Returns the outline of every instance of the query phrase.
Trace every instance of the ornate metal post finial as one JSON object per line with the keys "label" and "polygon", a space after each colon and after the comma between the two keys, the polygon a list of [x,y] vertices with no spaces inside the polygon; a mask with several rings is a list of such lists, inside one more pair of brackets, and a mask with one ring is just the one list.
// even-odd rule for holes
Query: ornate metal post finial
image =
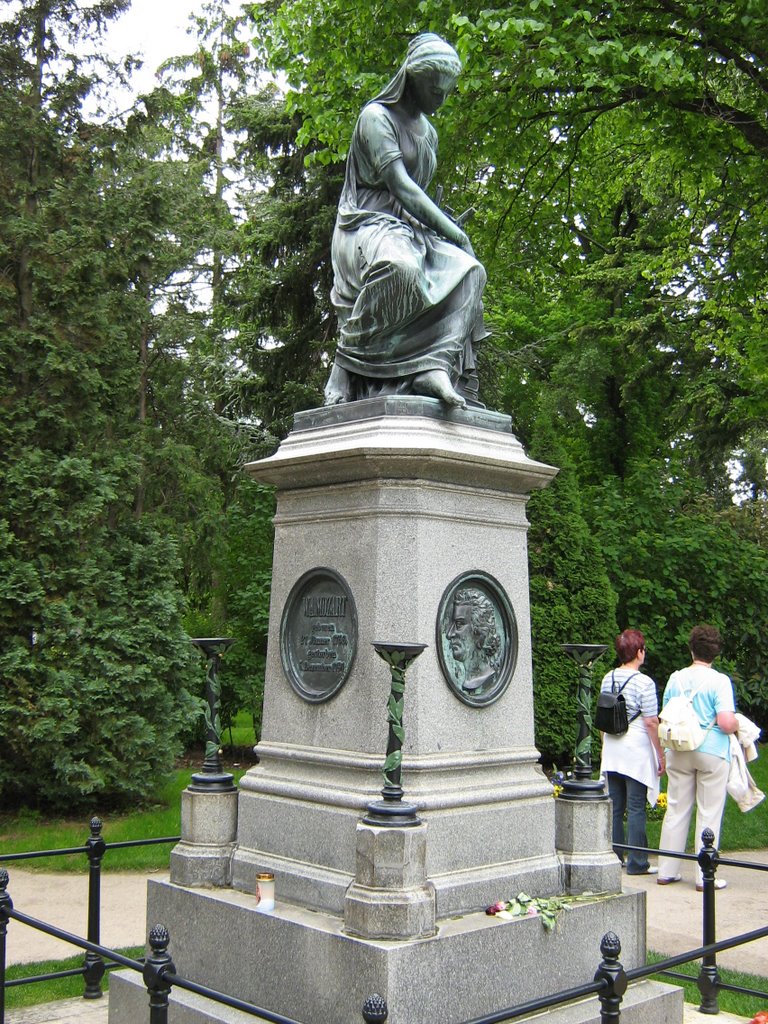
{"label": "ornate metal post finial", "polygon": [[575,753],[574,778],[564,781],[561,799],[572,800],[602,800],[607,798],[603,781],[592,779],[591,745],[592,723],[591,701],[592,683],[592,664],[608,650],[607,645],[573,644],[563,644],[560,649],[579,666],[579,681],[577,694],[578,726],[577,742]]}
{"label": "ornate metal post finial", "polygon": [[605,987],[597,994],[601,1005],[601,1024],[619,1024],[622,998],[628,988],[628,982],[624,969],[619,960],[621,949],[621,944],[615,933],[609,932],[603,936],[600,946],[602,960],[595,975],[595,980],[601,980],[605,982]]}
{"label": "ornate metal post finial", "polygon": [[162,925],[155,925],[149,932],[150,953],[145,960],[143,972],[143,980],[149,994],[150,1024],[167,1024],[168,1016],[169,996],[172,984],[167,979],[167,975],[176,973],[176,968],[167,950],[170,938],[167,928]]}
{"label": "ornate metal post finial", "polygon": [[[719,855],[714,845],[714,832],[709,828],[705,828],[701,833],[702,846],[697,859],[702,872],[703,892],[702,921],[702,945],[708,945],[716,941],[715,881]],[[719,1014],[718,991],[720,982],[715,953],[704,954],[697,982],[701,997],[699,1012],[712,1015]]]}
{"label": "ornate metal post finial", "polygon": [[403,790],[401,784],[402,746],[404,739],[403,717],[406,668],[423,652],[427,645],[416,643],[373,642],[373,646],[379,656],[390,666],[391,688],[387,706],[389,727],[387,753],[383,769],[385,784],[382,790],[382,800],[368,805],[368,813],[363,819],[364,824],[389,827],[412,827],[421,824],[414,806],[403,801]]}
{"label": "ornate metal post finial", "polygon": [[193,774],[189,790],[197,792],[231,792],[236,788],[233,783],[233,775],[223,771],[220,751],[221,741],[221,687],[218,679],[218,675],[222,656],[235,641],[229,638],[192,638],[192,643],[204,653],[208,660],[206,680],[206,699],[207,705],[205,713],[206,731],[206,745],[202,771]]}
{"label": "ornate metal post finial", "polygon": [[376,992],[365,1000],[362,1011],[363,1018],[366,1024],[384,1024],[388,1016],[388,1007],[385,999]]}
{"label": "ornate metal post finial", "polygon": [[[107,845],[101,834],[104,822],[97,816],[93,816],[89,822],[90,835],[85,845],[89,864],[89,873],[87,937],[90,942],[100,945],[100,892],[101,864]],[[83,998],[88,999],[101,998],[103,994],[101,984],[105,969],[104,959],[92,950],[85,953],[84,974],[85,986]]]}

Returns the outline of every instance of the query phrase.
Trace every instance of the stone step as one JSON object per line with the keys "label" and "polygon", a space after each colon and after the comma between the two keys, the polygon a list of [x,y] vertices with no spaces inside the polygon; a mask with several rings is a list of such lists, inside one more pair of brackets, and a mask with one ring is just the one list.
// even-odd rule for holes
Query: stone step
{"label": "stone step", "polygon": [[[644,980],[631,985],[622,1001],[621,1024],[683,1024],[682,989],[653,981]],[[173,1024],[242,1024],[261,1019],[211,1002],[192,993],[176,989],[172,996],[173,1009],[169,1015]],[[139,1024],[141,1011],[146,1004],[146,993],[139,978],[131,972],[120,972],[112,978],[112,984],[120,994],[109,1024]],[[595,995],[566,1005],[538,1012],[532,1015],[516,1019],[522,1024],[538,1024],[546,1017],[547,1024],[600,1024],[600,1003]],[[362,1015],[349,1024],[362,1023]]]}
{"label": "stone step", "polygon": [[[6,1012],[6,1024],[108,1024],[108,996],[100,1000],[87,1001],[80,998],[69,999]],[[683,1024],[701,1024],[702,1016],[694,1004],[684,1003]],[[721,1011],[717,1019],[719,1024],[748,1024],[748,1019]]]}
{"label": "stone step", "polygon": [[[685,1003],[684,1008],[683,1024],[700,1024],[704,1018],[695,1004]],[[750,1019],[725,1012],[721,1010],[717,1017],[718,1024],[749,1024]]]}

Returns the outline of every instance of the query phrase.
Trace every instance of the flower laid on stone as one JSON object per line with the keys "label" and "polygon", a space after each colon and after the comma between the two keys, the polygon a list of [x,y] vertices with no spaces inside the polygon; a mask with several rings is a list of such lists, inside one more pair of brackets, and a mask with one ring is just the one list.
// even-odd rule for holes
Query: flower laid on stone
{"label": "flower laid on stone", "polygon": [[514,899],[507,901],[499,901],[486,908],[485,914],[504,920],[511,920],[517,918],[539,916],[546,930],[553,930],[555,926],[557,917],[560,911],[569,909],[574,904],[584,902],[593,901],[609,894],[586,892],[576,896],[531,897],[522,891]]}
{"label": "flower laid on stone", "polygon": [[506,911],[507,904],[500,901],[486,908],[486,914],[492,916],[502,912]]}

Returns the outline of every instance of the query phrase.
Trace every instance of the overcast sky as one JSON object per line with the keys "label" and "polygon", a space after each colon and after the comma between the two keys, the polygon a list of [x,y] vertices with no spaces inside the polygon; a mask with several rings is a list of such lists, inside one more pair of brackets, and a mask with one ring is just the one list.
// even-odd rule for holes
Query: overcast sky
{"label": "overcast sky", "polygon": [[190,51],[194,41],[187,33],[190,15],[201,11],[204,0],[132,0],[131,9],[113,22],[107,40],[107,49],[112,57],[122,57],[131,52],[143,57],[144,67],[137,73],[134,88],[138,91],[148,91],[155,84],[154,75],[157,68],[165,59]]}

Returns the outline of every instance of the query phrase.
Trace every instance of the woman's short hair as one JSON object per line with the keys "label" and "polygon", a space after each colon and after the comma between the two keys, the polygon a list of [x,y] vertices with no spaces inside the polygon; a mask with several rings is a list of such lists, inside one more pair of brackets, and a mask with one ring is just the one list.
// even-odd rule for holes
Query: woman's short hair
{"label": "woman's short hair", "polygon": [[689,648],[694,658],[710,663],[718,656],[722,649],[722,639],[718,628],[711,625],[702,624],[694,627],[691,631],[689,638]]}
{"label": "woman's short hair", "polygon": [[615,638],[615,647],[618,658],[622,664],[632,661],[637,656],[638,652],[645,649],[645,639],[643,634],[639,630],[633,629],[626,629]]}

